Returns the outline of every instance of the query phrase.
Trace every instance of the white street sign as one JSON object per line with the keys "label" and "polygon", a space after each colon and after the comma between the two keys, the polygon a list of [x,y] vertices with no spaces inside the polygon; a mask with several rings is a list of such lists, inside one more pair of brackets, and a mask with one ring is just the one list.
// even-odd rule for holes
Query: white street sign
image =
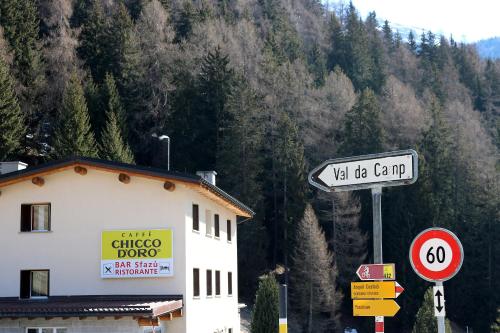
{"label": "white street sign", "polygon": [[445,305],[444,294],[444,290],[443,286],[434,286],[433,288],[434,302],[434,312],[436,317],[445,317]]}
{"label": "white street sign", "polygon": [[328,191],[343,191],[357,189],[370,188],[378,186],[390,186],[410,184],[416,181],[417,177],[418,159],[416,152],[412,150],[394,152],[328,160],[313,170],[309,175],[309,180],[311,184],[321,189]]}

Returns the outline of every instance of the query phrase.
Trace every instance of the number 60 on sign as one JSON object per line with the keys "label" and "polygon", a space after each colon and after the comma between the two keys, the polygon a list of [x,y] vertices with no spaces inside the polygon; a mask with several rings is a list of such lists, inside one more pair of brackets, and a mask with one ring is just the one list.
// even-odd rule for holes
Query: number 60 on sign
{"label": "number 60 on sign", "polygon": [[457,237],[451,232],[445,229],[439,228],[430,228],[419,234],[414,240],[410,248],[410,261],[416,273],[424,279],[432,282],[445,281],[453,277],[460,270],[463,260],[463,249],[461,244]]}

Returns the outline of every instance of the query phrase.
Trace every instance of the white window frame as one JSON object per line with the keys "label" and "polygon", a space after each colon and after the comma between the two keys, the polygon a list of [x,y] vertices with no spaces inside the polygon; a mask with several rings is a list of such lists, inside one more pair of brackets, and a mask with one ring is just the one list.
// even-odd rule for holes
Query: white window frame
{"label": "white window frame", "polygon": [[213,232],[212,231],[213,227],[212,218],[212,211],[208,209],[206,209],[205,212],[205,218],[206,232],[206,236],[208,237],[212,237]]}
{"label": "white window frame", "polygon": [[37,331],[37,333],[41,333],[42,331],[42,329],[51,329],[52,331],[52,333],[56,333],[57,331],[55,330],[60,329],[66,329],[66,332],[68,332],[68,328],[66,327],[26,327],[25,332],[26,333],[28,333],[28,330],[32,329],[36,329]]}
{"label": "white window frame", "polygon": [[[31,207],[31,232],[49,232],[50,230],[50,223],[51,215],[50,217],[51,212],[50,211],[51,207],[49,203],[41,203],[43,204],[36,203],[38,204],[32,204]],[[35,208],[38,207],[46,207],[47,211],[47,221],[45,221],[47,225],[47,229],[36,229],[34,228],[35,218]]]}

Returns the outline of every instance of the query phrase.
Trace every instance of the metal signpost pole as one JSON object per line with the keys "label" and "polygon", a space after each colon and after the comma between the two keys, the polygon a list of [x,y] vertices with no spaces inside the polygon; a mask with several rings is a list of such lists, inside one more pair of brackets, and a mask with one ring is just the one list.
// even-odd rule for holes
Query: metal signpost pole
{"label": "metal signpost pole", "polygon": [[[445,316],[439,316],[438,315],[437,320],[438,333],[445,333]],[[443,286],[443,282],[439,281],[435,283],[436,285],[436,287],[441,287]]]}
{"label": "metal signpost pole", "polygon": [[279,333],[286,333],[288,332],[287,321],[287,285],[285,284],[281,284],[279,290]]}
{"label": "metal signpost pole", "polygon": [[[383,264],[382,241],[382,224],[381,205],[382,187],[373,187],[371,190],[372,195],[373,215],[373,234],[374,264]],[[375,333],[384,333],[384,316],[375,316]]]}
{"label": "metal signpost pole", "polygon": [[373,215],[373,235],[374,257],[374,264],[383,264],[382,245],[382,226],[381,205],[382,187],[376,187],[371,190],[372,195]]}

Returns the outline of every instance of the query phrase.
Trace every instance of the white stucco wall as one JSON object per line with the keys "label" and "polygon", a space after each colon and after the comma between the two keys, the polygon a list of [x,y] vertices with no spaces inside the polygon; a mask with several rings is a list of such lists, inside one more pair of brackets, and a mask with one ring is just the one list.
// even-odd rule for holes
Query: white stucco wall
{"label": "white stucco wall", "polygon": [[[186,219],[186,243],[189,254],[186,261],[187,277],[187,291],[185,296],[187,327],[187,332],[191,333],[208,332],[228,332],[229,327],[235,332],[239,332],[237,271],[236,215],[226,210],[222,210],[210,200],[200,197],[198,202],[192,202],[199,204],[200,228],[199,232],[193,231],[192,227],[191,204],[189,204],[190,213]],[[200,297],[193,297],[193,268],[200,268]],[[215,270],[221,270],[221,296],[215,296]],[[206,269],[212,269],[212,296],[207,298]],[[208,208],[211,212],[211,219],[212,231],[211,236],[206,236],[206,227],[205,212]],[[213,215],[218,213],[220,217],[220,236],[217,240],[214,231],[214,220]],[[228,271],[233,273],[233,281],[232,286],[233,292],[232,296],[228,296],[227,277]],[[227,230],[226,223],[227,219],[231,220],[231,242],[227,242]],[[203,251],[204,255],[195,255]]]}
{"label": "white stucco wall", "polygon": [[[0,257],[0,297],[18,297],[20,288],[20,270],[50,269],[50,295],[81,295],[176,294],[184,295],[184,317],[165,324],[168,332],[210,333],[226,328],[233,328],[233,332],[239,332],[237,301],[237,283],[236,216],[226,208],[210,200],[199,193],[179,183],[173,192],[164,190],[162,181],[131,176],[130,184],[119,183],[117,174],[88,168],[88,174],[83,177],[71,169],[44,176],[45,185],[41,187],[33,185],[30,180],[1,188],[0,205],[0,224],[2,228],[0,235],[0,251],[5,254]],[[150,229],[154,228],[172,228],[174,237],[174,276],[166,278],[114,279],[100,279],[101,242],[101,231],[116,229]],[[51,202],[51,231],[46,233],[30,233],[20,232],[20,208],[22,203],[44,203]],[[205,208],[219,214],[221,231],[220,240],[205,236]],[[205,271],[208,267],[214,271],[213,281],[215,294],[215,270],[221,270],[221,296],[208,299],[206,295]],[[193,299],[192,267],[200,268],[200,282],[201,298]],[[193,202],[200,205],[200,233],[193,233],[191,215]],[[227,271],[233,272],[233,296],[227,296]],[[226,219],[232,220],[232,243],[226,241]],[[54,326],[51,319],[48,326]],[[0,327],[4,327],[2,319]]]}
{"label": "white stucco wall", "polygon": [[[184,230],[185,212],[178,207],[183,207],[186,199],[193,192],[179,185],[174,192],[165,191],[159,181],[133,177],[129,185],[119,182],[116,174],[89,169],[87,176],[80,176],[71,169],[45,177],[45,186],[39,187],[27,181],[3,188],[0,200],[0,222],[2,229],[0,236],[0,248],[12,255],[0,256],[0,266],[3,270],[0,279],[0,297],[18,297],[20,288],[20,270],[43,269],[50,269],[50,295],[162,294],[181,294],[185,288],[185,261]],[[100,279],[101,242],[101,231],[113,229],[147,229],[150,228],[172,228],[174,237],[174,278],[122,279]],[[46,203],[51,202],[51,231],[39,233],[33,232],[20,232],[20,208],[22,203]]]}

